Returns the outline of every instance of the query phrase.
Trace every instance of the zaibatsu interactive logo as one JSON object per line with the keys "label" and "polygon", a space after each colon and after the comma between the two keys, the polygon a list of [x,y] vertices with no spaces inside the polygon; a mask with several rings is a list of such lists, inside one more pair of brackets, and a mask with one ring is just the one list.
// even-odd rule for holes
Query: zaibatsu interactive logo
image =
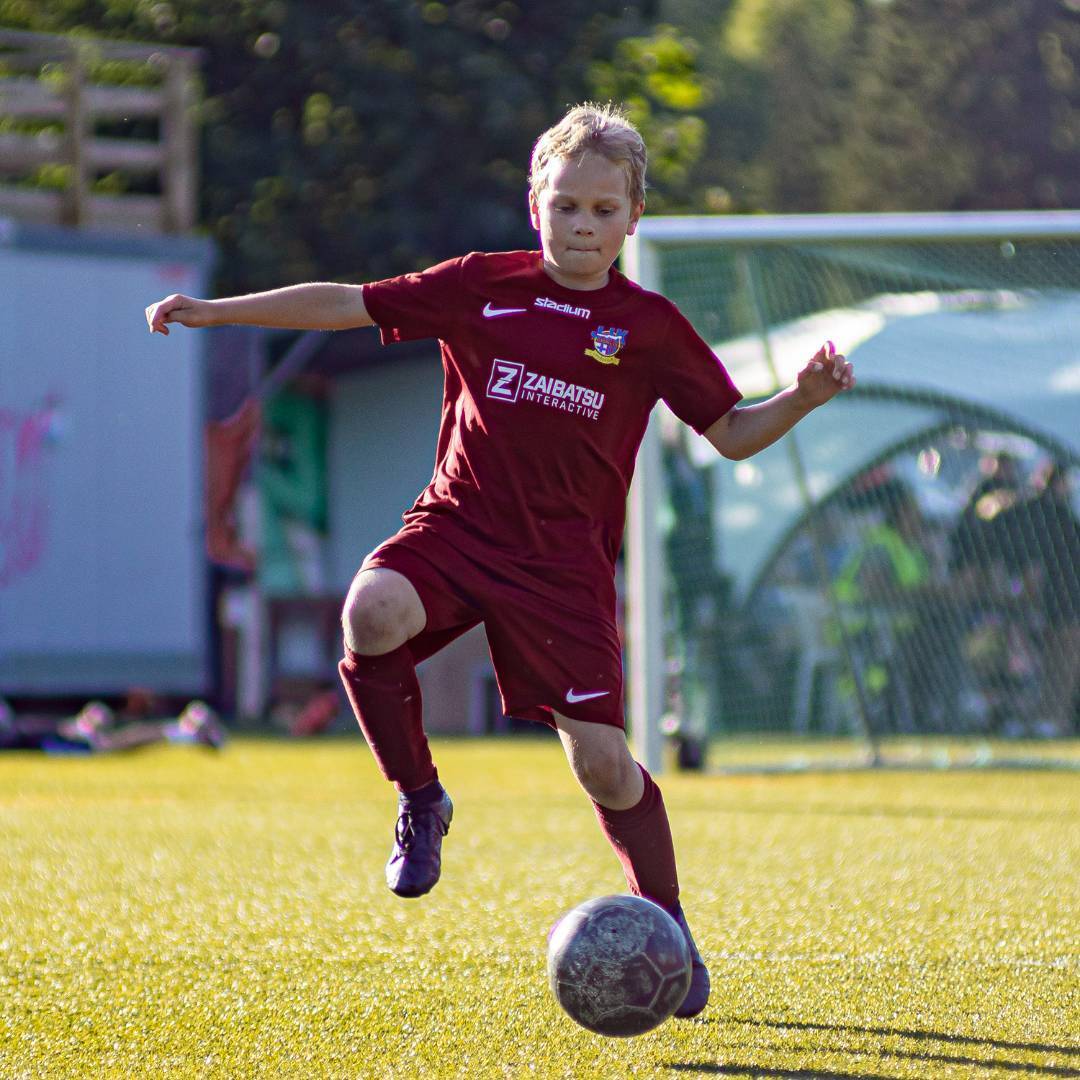
{"label": "zaibatsu interactive logo", "polygon": [[597,390],[550,376],[527,371],[521,363],[494,359],[487,387],[487,397],[511,403],[522,401],[537,404],[594,420],[598,419],[605,399],[605,394]]}
{"label": "zaibatsu interactive logo", "polygon": [[511,402],[516,402],[519,396],[525,367],[519,363],[510,362],[496,359],[493,363],[487,390],[488,397]]}

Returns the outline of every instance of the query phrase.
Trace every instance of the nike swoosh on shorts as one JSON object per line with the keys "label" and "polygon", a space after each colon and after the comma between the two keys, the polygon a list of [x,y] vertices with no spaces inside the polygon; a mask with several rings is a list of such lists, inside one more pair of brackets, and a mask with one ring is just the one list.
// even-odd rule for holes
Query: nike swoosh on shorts
{"label": "nike swoosh on shorts", "polygon": [[525,308],[494,308],[489,300],[483,309],[482,315],[486,318],[491,318],[519,313],[524,313],[529,309]]}
{"label": "nike swoosh on shorts", "polygon": [[586,701],[605,696],[611,691],[602,691],[578,693],[571,689],[566,693],[566,701],[572,704]]}

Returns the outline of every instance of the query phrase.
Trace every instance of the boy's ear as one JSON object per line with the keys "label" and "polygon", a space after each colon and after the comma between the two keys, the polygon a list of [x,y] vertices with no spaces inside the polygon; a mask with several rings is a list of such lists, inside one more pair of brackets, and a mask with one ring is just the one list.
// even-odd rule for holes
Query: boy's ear
{"label": "boy's ear", "polygon": [[540,222],[538,201],[534,192],[530,189],[528,196],[528,201],[531,225],[535,230],[539,231],[541,227]]}
{"label": "boy's ear", "polygon": [[627,235],[629,236],[635,233],[638,223],[644,212],[645,207],[645,203],[641,202],[631,211],[627,229]]}

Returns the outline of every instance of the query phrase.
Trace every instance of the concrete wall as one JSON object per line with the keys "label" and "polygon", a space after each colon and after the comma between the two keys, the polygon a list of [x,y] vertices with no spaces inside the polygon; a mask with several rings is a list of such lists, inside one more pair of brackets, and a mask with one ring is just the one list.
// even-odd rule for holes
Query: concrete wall
{"label": "concrete wall", "polygon": [[[337,379],[331,405],[329,445],[330,580],[343,596],[365,555],[400,527],[402,514],[431,479],[441,406],[442,372],[437,345],[432,342],[430,359],[395,361],[395,349],[386,348],[386,363]],[[420,666],[419,674],[424,700],[425,726],[430,733],[484,730],[485,679],[492,675],[484,629],[476,628]]]}
{"label": "concrete wall", "polygon": [[387,363],[336,379],[332,400],[328,446],[330,562],[329,579],[343,595],[365,555],[401,527],[401,516],[432,477],[441,403],[442,373],[437,346],[433,342],[431,360],[394,363],[394,348],[386,348]]}
{"label": "concrete wall", "polygon": [[0,222],[0,693],[105,694],[143,685],[164,692],[196,693],[204,688],[207,668],[206,579],[202,547],[201,345],[197,333],[180,330],[166,339],[148,335],[143,307],[171,291],[203,292],[210,259],[209,245],[189,239],[155,238],[149,242]]}

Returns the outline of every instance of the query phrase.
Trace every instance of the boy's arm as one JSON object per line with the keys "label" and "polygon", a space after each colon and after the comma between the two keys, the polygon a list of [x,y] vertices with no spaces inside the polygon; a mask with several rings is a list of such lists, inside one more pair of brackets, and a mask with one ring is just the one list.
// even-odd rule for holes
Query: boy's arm
{"label": "boy's arm", "polygon": [[147,307],[145,313],[150,331],[169,335],[168,324],[175,323],[190,327],[204,327],[231,324],[257,325],[272,328],[338,330],[372,325],[374,321],[368,313],[363,300],[362,286],[330,283],[308,283],[243,296],[209,300],[174,294]]}
{"label": "boy's arm", "polygon": [[749,457],[775,442],[813,409],[855,384],[852,365],[829,341],[814,356],[800,372],[793,384],[761,403],[731,410],[704,432],[705,437],[726,459],[739,460]]}

